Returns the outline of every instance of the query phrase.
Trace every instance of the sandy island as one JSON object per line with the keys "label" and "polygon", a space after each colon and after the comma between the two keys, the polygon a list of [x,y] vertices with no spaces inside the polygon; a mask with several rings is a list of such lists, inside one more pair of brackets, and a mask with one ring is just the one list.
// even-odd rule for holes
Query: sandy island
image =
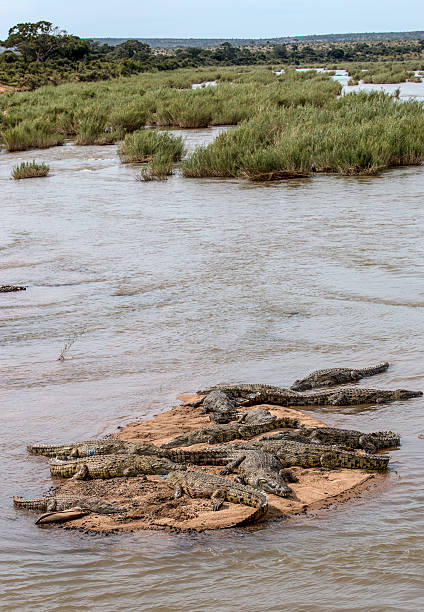
{"label": "sandy island", "polygon": [[[66,528],[74,528],[103,533],[144,529],[199,530],[225,528],[250,515],[253,508],[226,502],[218,513],[211,511],[211,501],[207,499],[192,499],[186,496],[174,500],[172,490],[165,484],[163,475],[143,477],[119,478],[108,480],[74,481],[57,481],[56,493],[99,497],[126,507],[127,512],[117,515],[104,515],[92,514],[66,524]],[[282,498],[268,494],[269,507],[268,514],[253,527],[264,527],[271,520],[322,508],[348,499],[382,475],[361,470],[340,469],[335,470],[294,467],[293,471],[300,481],[290,485],[294,492],[292,498]],[[194,395],[185,394],[178,397],[184,403],[151,419],[131,424],[112,437],[128,441],[145,441],[159,445],[170,440],[176,436],[210,424],[209,415],[201,415],[201,409],[190,407],[184,404],[198,397]],[[297,417],[306,427],[327,426],[323,422],[297,409],[265,405],[260,405],[277,416]],[[218,474],[221,467],[209,466],[204,467],[189,465],[187,469]],[[206,448],[205,444],[190,446],[191,449]]]}

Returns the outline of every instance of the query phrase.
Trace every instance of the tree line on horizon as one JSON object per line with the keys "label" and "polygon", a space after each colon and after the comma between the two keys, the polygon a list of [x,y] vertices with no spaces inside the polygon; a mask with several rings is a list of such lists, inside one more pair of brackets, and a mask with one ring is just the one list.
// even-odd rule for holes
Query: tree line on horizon
{"label": "tree line on horizon", "polygon": [[424,59],[424,40],[406,40],[366,42],[328,43],[296,43],[259,46],[235,46],[225,41],[214,48],[186,47],[163,51],[154,50],[146,43],[132,38],[115,46],[71,35],[46,20],[34,23],[20,23],[9,29],[8,37],[0,43],[7,50],[0,54],[0,83],[23,89],[33,89],[42,85],[55,84],[66,81],[97,81],[149,71],[160,71],[188,67],[246,65],[273,63],[292,65],[315,64],[413,59]]}

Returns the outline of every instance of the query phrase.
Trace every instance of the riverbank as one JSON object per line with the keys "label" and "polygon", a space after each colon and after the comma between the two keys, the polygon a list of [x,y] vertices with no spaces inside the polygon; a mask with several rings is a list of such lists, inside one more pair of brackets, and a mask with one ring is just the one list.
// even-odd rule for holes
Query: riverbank
{"label": "riverbank", "polygon": [[[68,480],[58,486],[57,494],[98,497],[124,507],[126,511],[115,516],[91,514],[65,525],[69,529],[83,529],[91,532],[104,533],[151,529],[156,530],[199,531],[225,528],[249,517],[253,510],[249,507],[225,502],[222,509],[216,512],[211,512],[211,502],[207,499],[192,499],[186,496],[178,499],[173,498],[173,491],[166,485],[164,476],[147,476],[149,477],[118,478],[110,480],[78,481]],[[289,485],[294,490],[291,498],[282,498],[268,493],[269,508],[266,515],[255,526],[265,528],[271,520],[279,519],[344,502],[384,475],[349,469],[330,470],[295,467],[291,469],[300,482]],[[177,435],[198,429],[210,423],[208,415],[201,414],[201,409],[188,406],[197,396],[185,394],[178,397],[183,403],[150,419],[137,422],[129,425],[112,437],[122,440],[136,442],[149,442],[158,446],[172,439]],[[298,418],[301,424],[307,427],[326,426],[323,422],[299,410],[265,405],[260,406],[278,417]],[[221,468],[212,466],[201,467],[188,465],[188,469],[218,475]],[[196,444],[189,449],[207,448],[206,444]]]}

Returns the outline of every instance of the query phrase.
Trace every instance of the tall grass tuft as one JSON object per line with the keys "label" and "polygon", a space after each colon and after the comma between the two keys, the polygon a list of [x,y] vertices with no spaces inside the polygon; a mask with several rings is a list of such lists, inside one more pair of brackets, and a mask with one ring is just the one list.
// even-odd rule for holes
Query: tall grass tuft
{"label": "tall grass tuft", "polygon": [[31,122],[23,122],[12,128],[6,129],[1,132],[2,139],[8,151],[11,152],[22,151],[34,148],[38,148],[42,149],[63,144],[64,136],[53,132],[49,131],[48,126],[44,127],[38,127],[31,124]]}
{"label": "tall grass tuft", "polygon": [[30,178],[42,177],[47,176],[49,170],[49,166],[43,163],[39,164],[34,161],[30,162],[23,162],[17,166],[13,168],[12,173],[12,177],[17,180],[21,179]]}
{"label": "tall grass tuft", "polygon": [[174,161],[180,160],[184,152],[184,142],[181,136],[175,136],[167,132],[160,132],[153,130],[144,129],[127,135],[119,150],[119,154],[122,161],[126,163],[144,163],[150,161],[155,156],[159,156]]}
{"label": "tall grass tuft", "polygon": [[167,179],[167,177],[173,174],[173,164],[172,159],[165,155],[159,155],[154,157],[147,167],[142,169],[138,180],[143,181],[149,181],[158,180],[162,181]]}

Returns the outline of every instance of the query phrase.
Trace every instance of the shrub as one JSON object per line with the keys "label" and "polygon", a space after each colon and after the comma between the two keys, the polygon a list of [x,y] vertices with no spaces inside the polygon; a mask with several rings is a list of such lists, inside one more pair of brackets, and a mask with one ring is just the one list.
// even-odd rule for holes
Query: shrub
{"label": "shrub", "polygon": [[144,163],[149,161],[156,155],[175,161],[180,160],[184,152],[184,145],[182,137],[173,135],[168,132],[161,132],[149,129],[144,129],[127,135],[118,152],[123,162],[138,163]]}
{"label": "shrub", "polygon": [[15,180],[29,178],[43,177],[47,175],[49,171],[49,166],[43,163],[39,164],[34,161],[30,162],[23,162],[17,166],[13,168],[12,172],[12,176]]}

